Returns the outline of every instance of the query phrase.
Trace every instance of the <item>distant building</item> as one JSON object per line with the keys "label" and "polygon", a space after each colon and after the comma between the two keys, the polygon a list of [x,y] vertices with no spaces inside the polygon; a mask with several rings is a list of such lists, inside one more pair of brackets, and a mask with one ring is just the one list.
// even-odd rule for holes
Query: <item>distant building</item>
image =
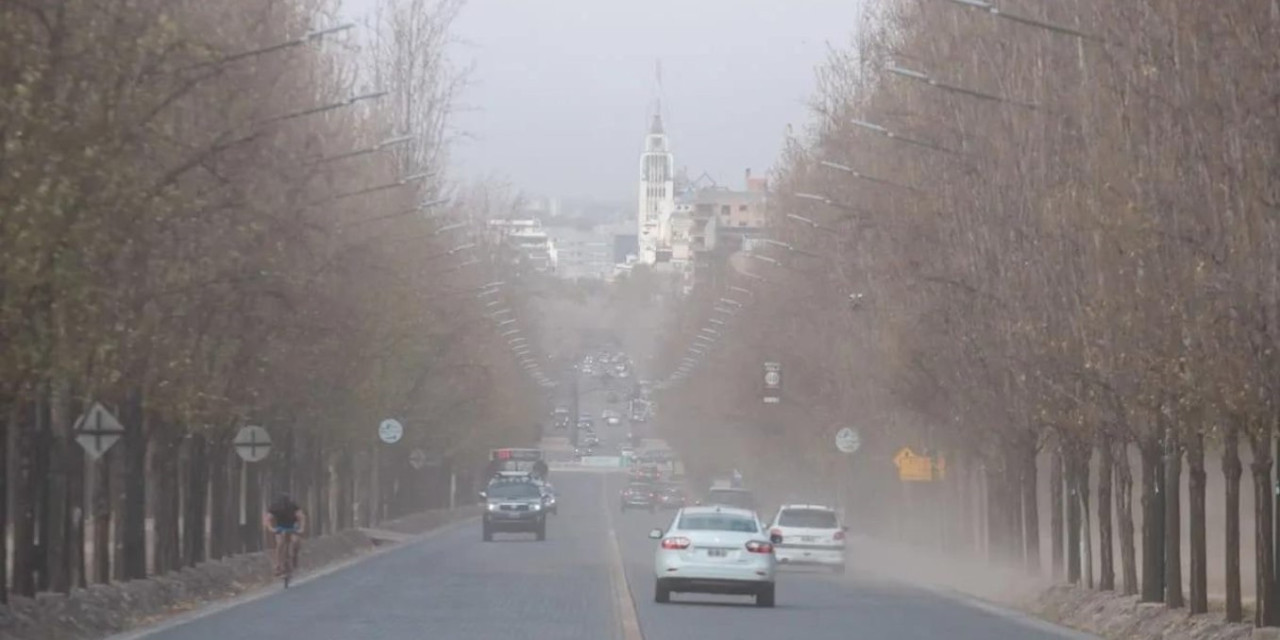
{"label": "distant building", "polygon": [[527,264],[536,272],[553,272],[557,269],[558,253],[556,246],[538,218],[524,218],[520,219],[496,219],[487,221],[489,242],[502,245],[508,249],[514,261]]}
{"label": "distant building", "polygon": [[670,218],[675,209],[674,158],[670,150],[660,114],[655,114],[645,141],[640,163],[639,203],[637,215],[638,262],[651,265],[671,259],[670,233]]}

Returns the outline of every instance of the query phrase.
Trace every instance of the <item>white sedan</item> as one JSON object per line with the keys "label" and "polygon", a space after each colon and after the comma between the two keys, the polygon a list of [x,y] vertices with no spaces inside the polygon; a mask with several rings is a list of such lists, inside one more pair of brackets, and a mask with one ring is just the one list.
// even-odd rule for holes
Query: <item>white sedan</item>
{"label": "white sedan", "polygon": [[776,563],[773,546],[754,511],[723,506],[686,507],[679,510],[668,530],[653,529],[649,537],[661,541],[655,553],[655,603],[669,603],[671,592],[691,592],[721,594],[754,595],[757,607],[773,607],[775,600],[775,575]]}

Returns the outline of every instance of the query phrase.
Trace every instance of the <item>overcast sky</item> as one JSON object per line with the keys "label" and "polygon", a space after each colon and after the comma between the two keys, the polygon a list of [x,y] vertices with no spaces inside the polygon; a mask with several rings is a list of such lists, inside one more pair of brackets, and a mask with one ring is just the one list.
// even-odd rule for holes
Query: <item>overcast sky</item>
{"label": "overcast sky", "polygon": [[[813,68],[825,58],[828,45],[846,47],[858,15],[859,0],[470,0],[454,30],[459,42],[452,55],[460,65],[474,64],[472,83],[461,101],[468,110],[456,116],[455,125],[473,137],[454,149],[461,178],[498,177],[530,195],[584,196],[628,203],[637,197],[638,158],[655,94],[654,61],[662,63],[662,109],[678,167],[687,167],[692,178],[705,171],[723,185],[741,188],[746,167],[762,174],[774,163],[787,123],[798,126],[808,118],[804,102],[813,90]],[[379,0],[344,0],[344,10],[355,18],[366,14]]]}

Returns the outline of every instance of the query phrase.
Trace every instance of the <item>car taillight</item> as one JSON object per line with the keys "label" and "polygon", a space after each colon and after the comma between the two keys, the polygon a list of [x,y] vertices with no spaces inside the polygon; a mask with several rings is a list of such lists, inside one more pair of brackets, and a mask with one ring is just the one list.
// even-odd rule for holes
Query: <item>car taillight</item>
{"label": "car taillight", "polygon": [[746,548],[749,552],[754,553],[769,554],[773,553],[774,549],[773,545],[767,542],[757,541],[750,541],[746,543]]}
{"label": "car taillight", "polygon": [[845,539],[845,532],[838,530],[833,534],[833,540],[840,541]]}
{"label": "car taillight", "polygon": [[661,543],[661,548],[669,550],[681,550],[686,549],[690,546],[691,542],[688,538],[681,537],[664,538]]}

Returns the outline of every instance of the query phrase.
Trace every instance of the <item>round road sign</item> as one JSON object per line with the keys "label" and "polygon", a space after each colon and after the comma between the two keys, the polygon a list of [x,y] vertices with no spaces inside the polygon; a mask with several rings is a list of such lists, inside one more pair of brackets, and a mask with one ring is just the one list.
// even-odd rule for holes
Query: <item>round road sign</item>
{"label": "round road sign", "polygon": [[768,371],[765,375],[765,381],[767,385],[772,386],[777,386],[780,382],[780,374],[776,371]]}
{"label": "round road sign", "polygon": [[384,443],[393,444],[401,440],[403,433],[403,426],[398,420],[392,419],[385,419],[380,424],[378,430],[379,437]]}
{"label": "round road sign", "polygon": [[414,449],[409,456],[410,465],[415,469],[422,469],[425,465],[427,457],[425,452],[421,449]]}
{"label": "round road sign", "polygon": [[860,435],[857,430],[847,427],[838,430],[835,440],[837,448],[840,452],[848,454],[854,453],[859,449],[861,444]]}
{"label": "round road sign", "polygon": [[248,425],[242,428],[234,438],[233,443],[236,453],[247,462],[255,462],[260,461],[267,457],[271,449],[271,439],[267,431],[261,426]]}

